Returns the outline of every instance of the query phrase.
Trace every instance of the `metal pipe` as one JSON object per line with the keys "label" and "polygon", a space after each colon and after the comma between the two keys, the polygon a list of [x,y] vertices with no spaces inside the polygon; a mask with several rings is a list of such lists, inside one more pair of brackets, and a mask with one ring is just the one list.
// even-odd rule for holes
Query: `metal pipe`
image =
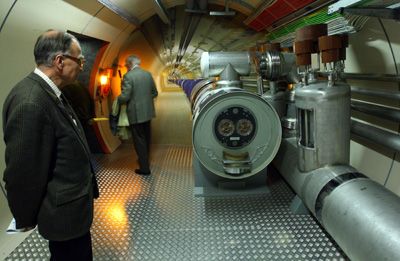
{"label": "metal pipe", "polygon": [[161,2],[160,0],[153,0],[153,6],[160,19],[166,24],[170,24],[171,23],[167,12],[164,6]]}
{"label": "metal pipe", "polygon": [[140,27],[141,23],[140,19],[129,12],[122,8],[111,0],[97,0],[99,3],[103,5],[110,10],[115,13],[119,16],[126,20],[130,23],[136,26],[136,27]]}
{"label": "metal pipe", "polygon": [[351,118],[351,133],[355,135],[360,137],[365,138],[375,143],[385,146],[385,147],[400,152],[400,135],[371,125],[365,122]]}
{"label": "metal pipe", "polygon": [[382,81],[393,82],[400,82],[400,77],[396,75],[388,74],[384,74],[364,73],[366,74],[360,73],[341,73],[340,76],[340,78],[345,79],[364,80]]}
{"label": "metal pipe", "polygon": [[262,96],[264,93],[264,85],[263,81],[262,76],[258,76],[256,84],[257,88],[257,93]]}
{"label": "metal pipe", "polygon": [[259,86],[257,84],[247,83],[243,83],[243,87],[251,87],[257,89],[257,93],[259,94],[259,89],[258,91]]}
{"label": "metal pipe", "polygon": [[300,172],[297,165],[298,151],[295,138],[282,139],[280,150],[274,160],[273,164],[321,224],[348,256],[352,260],[374,261],[379,260],[400,260],[400,227],[397,222],[400,218],[400,198],[381,185],[369,179],[350,166],[344,165],[327,166],[308,172]]}
{"label": "metal pipe", "polygon": [[249,52],[203,52],[201,56],[200,67],[202,73],[204,77],[219,76],[228,64],[232,66],[239,75],[249,75],[251,71],[251,58]]}
{"label": "metal pipe", "polygon": [[397,122],[400,122],[400,110],[393,107],[386,106],[380,105],[373,103],[356,100],[352,99],[351,102],[351,108],[354,110],[358,111],[389,120]]}
{"label": "metal pipe", "polygon": [[[258,82],[258,77],[260,76],[257,76],[257,78],[246,78],[242,76],[240,78],[241,81],[246,82],[250,82],[254,83]],[[265,83],[267,83],[267,81],[265,80],[262,81]]]}
{"label": "metal pipe", "polygon": [[400,92],[396,91],[390,91],[388,90],[384,91],[380,91],[368,89],[366,89],[355,87],[351,87],[351,92],[354,93],[370,96],[377,97],[379,97],[393,100],[400,101]]}
{"label": "metal pipe", "polygon": [[[343,72],[338,75],[342,79],[366,80],[380,81],[393,82],[400,82],[400,77],[399,75],[389,74],[384,74],[364,73],[345,73]],[[327,72],[318,72],[318,74],[322,76],[327,77],[329,73]]]}

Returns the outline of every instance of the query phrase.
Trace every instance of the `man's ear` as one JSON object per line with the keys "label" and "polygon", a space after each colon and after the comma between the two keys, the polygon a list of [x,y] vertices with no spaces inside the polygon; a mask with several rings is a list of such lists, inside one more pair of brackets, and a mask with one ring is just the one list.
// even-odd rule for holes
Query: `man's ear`
{"label": "man's ear", "polygon": [[62,56],[61,55],[57,55],[55,58],[54,62],[55,66],[59,69],[62,69],[64,65],[64,60]]}

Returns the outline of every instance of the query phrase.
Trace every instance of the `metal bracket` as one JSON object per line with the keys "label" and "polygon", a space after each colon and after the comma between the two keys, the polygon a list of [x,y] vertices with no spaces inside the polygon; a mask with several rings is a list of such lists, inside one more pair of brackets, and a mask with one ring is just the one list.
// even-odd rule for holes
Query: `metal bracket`
{"label": "metal bracket", "polygon": [[355,4],[359,2],[361,2],[361,0],[340,0],[333,4],[328,7],[328,14],[331,14],[337,11],[339,11],[340,8],[342,8]]}
{"label": "metal bracket", "polygon": [[391,9],[389,8],[369,7],[371,8],[340,8],[339,11],[342,14],[348,14],[365,16],[382,18],[387,19],[389,19],[400,20],[400,8]]}

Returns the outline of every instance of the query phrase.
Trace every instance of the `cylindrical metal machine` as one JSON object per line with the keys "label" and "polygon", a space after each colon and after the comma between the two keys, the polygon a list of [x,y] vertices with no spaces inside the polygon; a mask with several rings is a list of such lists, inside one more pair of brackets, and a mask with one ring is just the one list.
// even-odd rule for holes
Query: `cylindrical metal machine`
{"label": "cylindrical metal machine", "polygon": [[283,53],[275,51],[270,51],[262,54],[259,60],[258,65],[258,71],[263,77],[263,78],[271,81],[275,81],[285,76],[289,82],[295,83],[299,82],[299,78],[297,74],[297,67],[293,65],[295,65],[295,55],[292,53]]}
{"label": "cylindrical metal machine", "polygon": [[215,80],[211,78],[210,79],[206,79],[199,82],[195,85],[191,93],[190,98],[192,114],[194,115],[197,113],[194,111],[199,109],[197,108],[200,107],[195,105],[200,102],[201,102],[201,100],[206,98],[207,96],[203,94],[208,93],[216,88]]}
{"label": "cylindrical metal machine", "polygon": [[249,177],[256,174],[265,169],[272,160],[278,151],[281,139],[281,130],[279,117],[272,106],[258,95],[248,92],[236,87],[228,87],[213,89],[211,83],[204,85],[204,81],[199,83],[204,91],[198,95],[195,101],[192,100],[195,104],[193,111],[193,131],[192,138],[195,155],[200,162],[202,166],[212,173],[224,178],[233,179],[241,179]]}
{"label": "cylindrical metal machine", "polygon": [[296,89],[295,96],[295,102],[297,109],[297,115],[299,127],[298,136],[299,160],[299,169],[302,171],[310,171],[328,165],[345,164],[349,164],[350,128],[350,87],[345,83],[337,83],[332,87],[328,87],[328,82],[316,82],[305,87]]}
{"label": "cylindrical metal machine", "polygon": [[220,75],[224,70],[229,63],[239,75],[248,75],[250,72],[251,66],[251,57],[249,52],[203,52],[201,57],[201,61],[200,65],[202,73],[204,77],[208,77]]}
{"label": "cylindrical metal machine", "polygon": [[373,261],[378,260],[400,260],[400,230],[398,224],[400,217],[400,198],[378,183],[367,178],[351,166],[345,165],[326,166],[307,172],[300,172],[297,164],[298,152],[296,138],[283,139],[279,152],[273,162],[275,166],[289,184],[321,224],[344,251],[351,260]]}
{"label": "cylindrical metal machine", "polygon": [[190,98],[190,96],[194,87],[195,87],[198,82],[202,81],[202,79],[197,79],[193,80],[181,80],[181,82],[177,82],[182,88],[182,89],[188,98]]}
{"label": "cylindrical metal machine", "polygon": [[282,91],[277,87],[279,81],[284,81],[287,83],[296,84],[300,82],[300,78],[297,72],[297,68],[295,65],[295,60],[296,56],[292,53],[281,53],[277,51],[267,51],[269,52],[262,53],[257,62],[257,71],[264,79],[269,80],[269,84],[270,90],[263,94],[263,98],[270,102],[277,112],[281,119],[284,137],[295,136],[297,123],[296,114],[294,103],[294,94],[295,90],[294,89]]}

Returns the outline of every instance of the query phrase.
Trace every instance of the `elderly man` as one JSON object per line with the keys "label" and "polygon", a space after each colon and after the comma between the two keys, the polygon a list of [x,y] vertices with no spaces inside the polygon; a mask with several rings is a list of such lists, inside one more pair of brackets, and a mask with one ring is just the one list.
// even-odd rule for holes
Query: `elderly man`
{"label": "elderly man", "polygon": [[92,260],[92,253],[90,229],[93,217],[93,199],[99,195],[93,169],[90,162],[90,151],[81,126],[74,112],[61,93],[63,88],[74,81],[83,67],[84,60],[78,40],[72,35],[63,31],[49,30],[38,38],[34,48],[34,55],[37,68],[14,87],[6,98],[3,108],[3,129],[6,148],[5,154],[6,166],[4,173],[4,179],[9,207],[16,221],[16,228],[22,232],[34,228],[37,224],[39,233],[48,240],[52,260]]}
{"label": "elderly man", "polygon": [[135,169],[135,173],[142,175],[150,175],[149,155],[151,132],[151,119],[155,116],[155,112],[153,98],[157,97],[158,93],[152,75],[139,67],[141,61],[136,55],[131,55],[125,60],[125,65],[129,71],[123,77],[121,94],[118,98],[119,103],[127,103],[127,114],[133,138],[135,150],[137,154],[139,163],[139,169]]}

